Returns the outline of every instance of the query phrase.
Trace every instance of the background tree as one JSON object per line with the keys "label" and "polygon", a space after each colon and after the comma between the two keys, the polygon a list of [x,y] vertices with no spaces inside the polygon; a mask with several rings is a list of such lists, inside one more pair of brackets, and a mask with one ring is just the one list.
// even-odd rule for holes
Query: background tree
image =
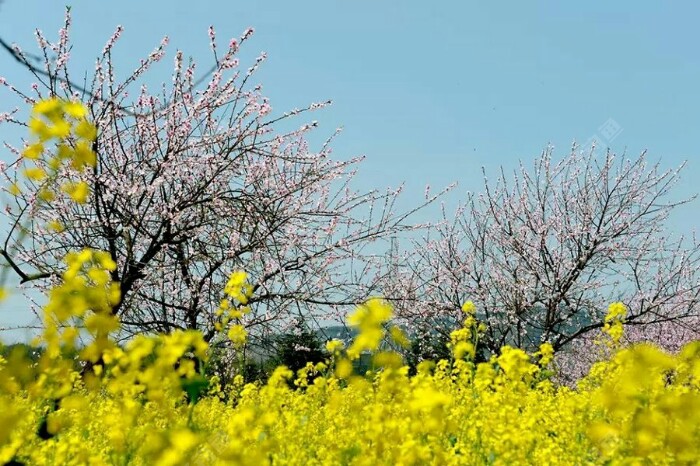
{"label": "background tree", "polygon": [[322,362],[328,358],[328,354],[324,350],[321,342],[317,334],[300,321],[289,331],[281,335],[275,337],[270,349],[274,352],[271,358],[275,366],[284,365],[296,373],[296,371],[306,366],[308,362],[315,363]]}
{"label": "background tree", "polygon": [[[13,225],[2,252],[22,282],[44,279],[44,287],[55,278],[60,259],[69,251],[86,247],[108,251],[118,264],[112,278],[121,283],[123,298],[114,309],[128,333],[148,331],[168,332],[178,328],[201,329],[209,340],[215,335],[218,307],[227,278],[234,269],[246,270],[254,290],[243,324],[256,335],[282,331],[299,318],[312,324],[346,314],[344,306],[361,302],[374,291],[381,276],[374,242],[417,227],[405,223],[412,211],[397,213],[393,207],[400,190],[357,192],[350,186],[361,157],[339,162],[331,159],[330,139],[314,152],[305,137],[318,124],[314,121],[285,132],[273,129],[293,116],[323,108],[328,101],[274,116],[269,101],[251,81],[266,55],[259,56],[251,68],[241,69],[237,55],[240,45],[251,37],[252,28],[220,50],[213,29],[208,30],[215,65],[198,80],[194,61],[176,52],[171,82],[153,94],[142,80],[147,71],[164,57],[167,38],[122,81],[111,54],[123,30],[117,28],[96,60],[94,73],[82,85],[74,84],[68,64],[71,47],[69,40],[70,12],[56,42],[50,42],[37,30],[36,35],[44,62],[35,67],[30,56],[14,45],[10,50],[38,81],[27,93],[3,80],[1,84],[28,103],[50,96],[84,100],[99,131],[93,150],[99,155],[95,171],[82,175],[92,190],[86,203],[78,205],[56,199],[49,208],[32,196],[46,180],[39,180],[16,196],[4,214],[9,225]],[[31,244],[14,243],[17,254],[7,255],[27,219],[33,232]],[[18,159],[3,170],[8,183],[22,167],[21,148],[9,146]],[[26,126],[17,110],[3,114],[2,122]]]}
{"label": "background tree", "polygon": [[413,374],[417,373],[417,367],[419,363],[426,360],[437,361],[443,359],[450,360],[452,356],[449,347],[447,346],[450,342],[449,336],[447,336],[442,332],[433,330],[429,325],[416,325],[416,330],[411,337],[411,344],[409,348],[403,351],[406,363],[409,368],[409,373]]}
{"label": "background tree", "polygon": [[[478,195],[470,194],[451,219],[443,209],[443,222],[403,255],[393,254],[398,259],[383,289],[397,306],[397,315],[413,327],[427,327],[446,335],[456,325],[462,303],[470,299],[478,306],[478,318],[489,326],[481,342],[492,352],[507,344],[534,350],[541,341],[550,341],[557,350],[601,327],[608,303],[621,300],[629,308],[628,327],[639,327],[662,344],[673,335],[698,339],[697,317],[700,312],[700,246],[694,238],[669,239],[663,225],[675,207],[690,200],[668,201],[668,195],[678,179],[680,170],[661,171],[659,164],[649,165],[645,153],[634,159],[578,153],[575,146],[570,155],[559,162],[553,162],[551,149],[546,150],[529,171],[522,165],[511,179],[502,171],[495,183],[485,178],[485,191]],[[684,332],[657,332],[660,328],[683,328]]]}

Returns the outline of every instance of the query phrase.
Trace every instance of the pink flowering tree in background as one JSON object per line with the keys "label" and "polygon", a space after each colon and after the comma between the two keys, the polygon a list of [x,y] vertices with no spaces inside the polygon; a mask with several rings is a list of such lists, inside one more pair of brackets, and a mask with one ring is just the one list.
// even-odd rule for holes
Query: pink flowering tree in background
{"label": "pink flowering tree in background", "polygon": [[484,193],[470,194],[452,217],[443,210],[443,221],[403,254],[394,253],[395,260],[383,289],[397,307],[397,315],[419,334],[445,338],[460,319],[460,305],[470,299],[477,305],[478,317],[487,327],[480,344],[488,352],[496,351],[506,343],[533,350],[543,341],[550,341],[556,350],[577,346],[582,352],[591,351],[590,344],[603,324],[608,304],[620,300],[628,307],[627,332],[629,340],[651,340],[671,348],[700,336],[700,245],[695,238],[668,238],[664,223],[674,208],[687,202],[667,200],[681,169],[662,171],[658,164],[648,164],[646,153],[634,158],[578,153],[575,147],[567,158],[554,162],[551,149],[545,151],[530,170],[523,165],[510,177],[502,170],[495,183],[485,178]]}
{"label": "pink flowering tree in background", "polygon": [[[127,332],[168,331],[178,328],[201,329],[209,340],[215,336],[216,313],[229,275],[236,270],[246,270],[253,291],[243,323],[249,333],[261,335],[280,331],[301,320],[313,327],[346,314],[348,305],[359,303],[374,293],[382,277],[377,242],[418,227],[407,223],[408,216],[420,208],[396,214],[394,205],[400,190],[357,192],[350,186],[361,158],[339,161],[331,159],[330,139],[317,150],[310,149],[306,134],[318,125],[314,121],[280,133],[274,129],[292,117],[325,107],[329,101],[275,116],[269,102],[251,81],[266,55],[259,56],[251,68],[242,69],[237,57],[238,48],[252,35],[252,29],[220,51],[213,28],[209,30],[214,67],[199,75],[193,60],[186,61],[181,51],[175,53],[172,80],[153,92],[141,80],[150,68],[165,57],[167,38],[124,79],[120,80],[111,54],[123,30],[118,28],[97,59],[94,72],[82,85],[75,84],[69,68],[69,13],[56,43],[49,42],[39,30],[36,34],[44,61],[36,67],[27,54],[14,45],[11,53],[32,72],[37,82],[28,93],[2,80],[2,84],[29,105],[44,97],[55,96],[85,101],[99,133],[93,149],[99,157],[94,171],[83,175],[92,191],[84,204],[55,199],[49,207],[34,196],[43,180],[17,194],[4,214],[12,229],[2,253],[21,280],[47,287],[56,275],[62,257],[69,251],[87,247],[108,251],[118,264],[112,278],[121,283],[123,298],[115,308]],[[20,147],[7,146],[18,158],[3,170],[9,185],[23,166]],[[25,244],[15,241],[25,221],[31,221],[32,239]],[[16,109],[2,115],[2,122],[25,126]]]}

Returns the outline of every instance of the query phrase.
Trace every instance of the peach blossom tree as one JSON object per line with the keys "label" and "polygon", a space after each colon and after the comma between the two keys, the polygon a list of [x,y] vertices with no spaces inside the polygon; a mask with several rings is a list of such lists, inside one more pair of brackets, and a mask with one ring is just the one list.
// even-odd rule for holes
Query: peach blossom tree
{"label": "peach blossom tree", "polygon": [[[53,96],[85,102],[98,132],[93,148],[98,160],[93,171],[77,174],[91,188],[85,204],[55,200],[49,205],[37,197],[44,179],[15,194],[4,215],[11,229],[2,251],[4,259],[21,281],[47,286],[56,279],[61,259],[67,252],[86,247],[107,251],[117,264],[111,278],[121,284],[122,298],[113,309],[128,332],[200,329],[209,340],[215,335],[216,310],[224,297],[223,290],[232,270],[246,270],[253,290],[244,324],[247,330],[262,333],[279,330],[302,320],[313,326],[345,314],[347,306],[362,302],[375,292],[382,272],[377,254],[384,239],[421,226],[408,224],[408,217],[422,206],[397,213],[395,203],[401,189],[362,192],[354,189],[353,178],[363,157],[335,161],[330,144],[337,132],[314,150],[308,140],[309,132],[319,125],[315,120],[292,125],[294,120],[331,104],[327,101],[276,114],[254,76],[267,57],[263,53],[246,69],[238,60],[239,49],[254,34],[251,28],[221,48],[213,28],[208,29],[214,66],[202,72],[180,51],[175,51],[171,80],[152,90],[143,77],[166,56],[167,37],[122,80],[112,56],[123,29],[117,28],[96,59],[94,71],[78,85],[70,68],[70,12],[54,43],[37,30],[36,36],[43,61],[38,64],[17,45],[8,46],[10,52],[36,79],[27,92],[1,78],[1,85],[28,104]],[[6,146],[18,159],[2,169],[9,187],[22,168],[22,147]],[[1,123],[27,126],[17,109],[2,114]],[[32,242],[17,241],[27,220]]]}
{"label": "peach blossom tree", "polygon": [[576,341],[586,341],[603,326],[608,303],[621,300],[629,310],[625,320],[630,338],[652,340],[672,349],[700,336],[700,244],[693,236],[673,238],[666,229],[666,220],[675,208],[693,199],[673,200],[672,189],[680,176],[681,168],[663,171],[659,163],[649,163],[646,153],[634,158],[579,152],[575,146],[569,156],[554,161],[551,149],[546,150],[530,169],[523,164],[510,176],[502,169],[495,182],[484,177],[484,192],[469,195],[453,216],[443,210],[443,221],[403,254],[393,254],[397,261],[383,288],[406,324],[427,335],[447,337],[459,318],[461,304],[470,299],[475,303],[479,320],[487,325],[480,344],[491,352],[507,344],[532,350],[546,340],[558,351]]}

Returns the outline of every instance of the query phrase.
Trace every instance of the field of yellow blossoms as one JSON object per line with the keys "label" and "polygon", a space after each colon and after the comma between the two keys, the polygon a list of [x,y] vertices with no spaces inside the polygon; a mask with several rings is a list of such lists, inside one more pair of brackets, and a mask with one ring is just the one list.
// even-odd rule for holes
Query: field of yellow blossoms
{"label": "field of yellow blossoms", "polygon": [[[485,363],[473,364],[479,332],[472,303],[464,304],[464,326],[451,334],[451,360],[420,363],[416,375],[410,376],[399,353],[383,350],[382,340],[406,346],[406,336],[391,324],[392,307],[380,298],[370,299],[347,318],[359,334],[348,348],[335,339],[327,342],[328,361],[307,367],[295,373],[279,366],[266,384],[245,384],[240,376],[223,389],[216,379],[203,376],[209,347],[197,331],[135,337],[122,346],[114,342],[120,323],[110,310],[119,297],[119,285],[111,282],[110,272],[116,265],[105,252],[85,250],[68,255],[62,283],[52,290],[44,310],[44,331],[34,344],[43,348],[39,361],[31,364],[20,351],[0,360],[0,464],[51,465],[174,465],[178,464],[313,465],[559,465],[635,465],[700,464],[700,342],[694,342],[672,356],[650,345],[619,348],[626,308],[618,302],[611,305],[600,340],[613,354],[607,361],[596,364],[574,389],[551,382],[552,347],[546,343],[533,355],[507,346]],[[40,160],[46,151],[57,154],[46,164],[39,164],[26,175],[45,182],[39,197],[48,202],[55,196],[68,195],[76,202],[84,202],[90,191],[80,180],[56,186],[55,170],[70,163],[77,172],[96,163],[88,142],[96,136],[81,104],[50,100],[36,105],[30,128],[38,141],[24,153],[28,159]],[[220,311],[220,328],[237,345],[245,344],[246,332],[241,325],[250,288],[242,271],[232,273]],[[373,353],[375,370],[361,376],[353,374],[353,360],[369,352]]]}

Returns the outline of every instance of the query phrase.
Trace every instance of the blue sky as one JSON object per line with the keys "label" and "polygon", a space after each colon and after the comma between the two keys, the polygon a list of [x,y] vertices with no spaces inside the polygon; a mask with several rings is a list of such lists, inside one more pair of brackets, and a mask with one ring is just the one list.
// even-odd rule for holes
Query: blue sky
{"label": "blue sky", "polygon": [[[197,3],[159,0],[109,2],[73,1],[73,70],[91,70],[94,58],[118,23],[126,28],[115,58],[124,71],[130,69],[167,34],[171,39],[170,52],[179,49],[199,60],[202,69],[209,65],[207,27],[214,24],[222,46],[250,25],[257,31],[243,52],[243,63],[265,50],[270,57],[257,77],[278,112],[331,98],[335,105],[314,116],[324,137],[341,125],[345,133],[334,143],[336,157],[367,155],[357,179],[359,189],[407,183],[403,207],[420,201],[426,183],[436,188],[460,181],[450,200],[481,189],[481,166],[494,175],[499,166],[515,168],[519,159],[529,163],[551,142],[560,157],[567,154],[573,140],[583,143],[595,135],[604,136],[603,124],[613,122],[622,131],[608,143],[614,151],[636,156],[643,150],[669,168],[689,161],[676,193],[678,198],[696,193],[700,169],[697,129],[700,118],[700,55],[697,51],[700,34],[696,24],[700,6],[691,2],[472,2],[451,0],[439,2],[397,1],[229,1],[201,0]],[[45,0],[5,0],[0,8],[1,37],[31,50],[35,26],[53,37],[62,21],[64,3]],[[696,201],[671,218],[670,228],[678,234],[699,227],[700,201]],[[30,84],[30,77],[4,54],[0,54],[0,74],[18,84]],[[167,67],[157,76],[156,81],[169,79]],[[0,327],[8,320],[0,314]]]}

